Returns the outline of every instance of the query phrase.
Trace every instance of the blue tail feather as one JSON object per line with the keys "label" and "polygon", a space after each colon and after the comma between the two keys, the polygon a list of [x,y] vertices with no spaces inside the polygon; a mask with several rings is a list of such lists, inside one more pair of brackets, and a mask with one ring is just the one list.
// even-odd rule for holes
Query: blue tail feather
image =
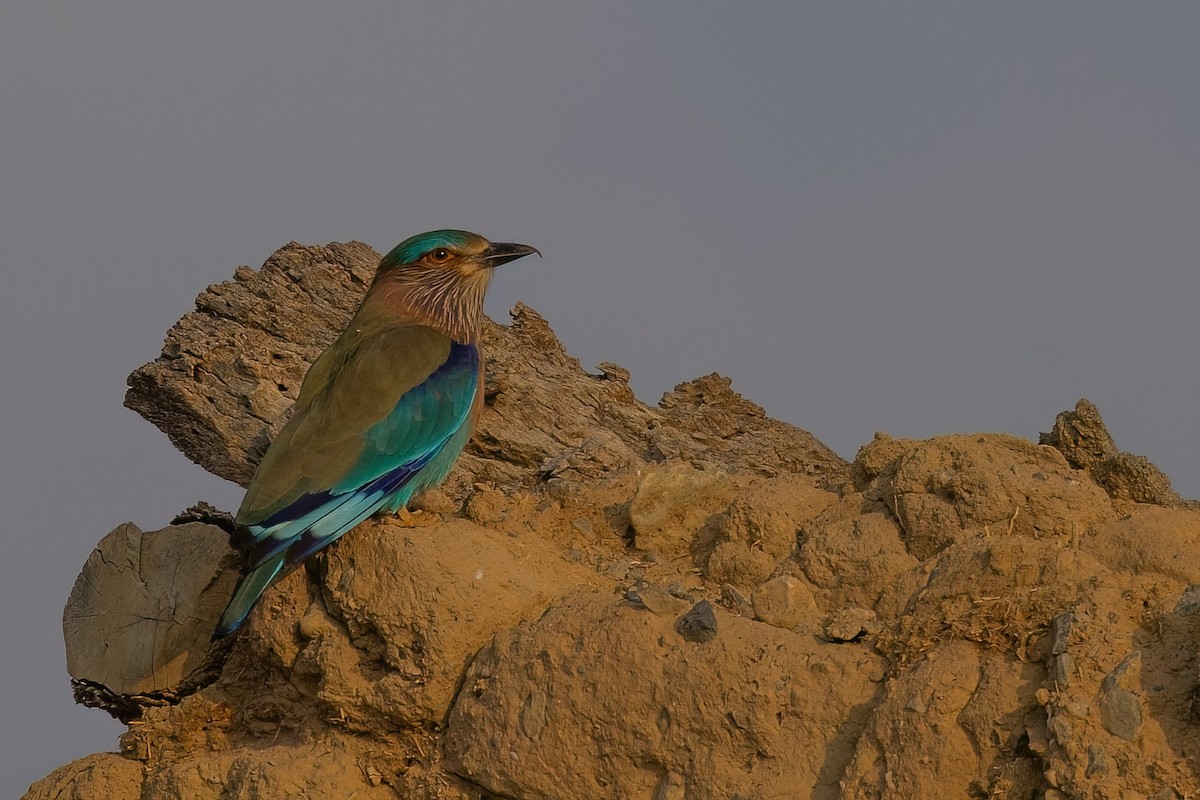
{"label": "blue tail feather", "polygon": [[309,556],[331,543],[366,519],[406,485],[430,460],[427,456],[383,475],[355,491],[334,495],[324,492],[318,494],[328,498],[324,504],[314,505],[309,499],[317,495],[306,495],[285,509],[298,512],[294,519],[282,518],[283,512],[278,512],[267,520],[275,520],[274,525],[257,524],[243,527],[241,545],[252,568],[242,579],[218,625],[214,638],[220,638],[234,631],[241,625],[260,596],[273,581]]}
{"label": "blue tail feather", "polygon": [[278,575],[284,564],[283,554],[255,568],[243,577],[222,616],[213,635],[214,639],[221,638],[235,631],[243,622],[263,592]]}

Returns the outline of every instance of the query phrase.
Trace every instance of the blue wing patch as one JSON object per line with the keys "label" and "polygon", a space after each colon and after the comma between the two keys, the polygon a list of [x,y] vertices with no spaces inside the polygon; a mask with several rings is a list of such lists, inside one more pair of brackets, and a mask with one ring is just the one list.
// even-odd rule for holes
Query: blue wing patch
{"label": "blue wing patch", "polygon": [[365,447],[358,461],[339,484],[326,490],[305,494],[264,520],[241,528],[236,544],[246,554],[250,567],[258,567],[285,552],[285,570],[327,545],[371,515],[391,497],[413,483],[423,469],[435,458],[466,422],[478,387],[479,353],[477,345],[452,343],[447,360],[424,381],[403,395],[391,413],[364,433]]}

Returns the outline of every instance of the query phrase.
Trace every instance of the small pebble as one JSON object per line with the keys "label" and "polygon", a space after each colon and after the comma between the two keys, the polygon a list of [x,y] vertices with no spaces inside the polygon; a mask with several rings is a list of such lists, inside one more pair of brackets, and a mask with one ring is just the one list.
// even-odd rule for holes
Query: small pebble
{"label": "small pebble", "polygon": [[328,618],[316,604],[311,604],[305,614],[298,622],[297,631],[301,638],[307,641],[315,638],[333,629],[333,625]]}
{"label": "small pebble", "polygon": [[614,561],[603,568],[602,572],[605,576],[610,577],[618,581],[625,580],[629,572],[629,568],[627,564],[619,561]]}
{"label": "small pebble", "polygon": [[675,597],[688,602],[693,602],[694,598],[680,582],[673,582],[666,587],[668,593]]}
{"label": "small pebble", "polygon": [[777,627],[791,630],[796,628],[801,622],[816,616],[818,610],[808,588],[799,580],[789,575],[783,575],[772,579],[756,588],[751,596],[751,604],[756,618],[762,622]]}
{"label": "small pebble", "polygon": [[1177,602],[1174,608],[1174,613],[1185,616],[1193,614],[1200,609],[1200,584],[1191,584],[1183,593]]}
{"label": "small pebble", "polygon": [[1096,744],[1088,746],[1088,764],[1085,772],[1085,776],[1090,778],[1097,774],[1101,774],[1107,771],[1108,767],[1107,758],[1103,748]]}
{"label": "small pebble", "polygon": [[1143,720],[1140,702],[1134,693],[1119,687],[1102,687],[1099,705],[1102,726],[1111,734],[1127,741],[1132,741],[1140,728]]}
{"label": "small pebble", "polygon": [[1053,619],[1051,627],[1052,638],[1051,655],[1059,655],[1066,652],[1075,620],[1075,615],[1070,612],[1064,612]]}
{"label": "small pebble", "polygon": [[701,600],[680,618],[676,625],[676,630],[682,635],[685,640],[698,643],[709,642],[717,636],[717,622],[713,606],[706,600]]}
{"label": "small pebble", "polygon": [[826,638],[834,642],[854,642],[866,635],[877,633],[881,627],[877,619],[875,612],[869,609],[853,608],[843,608],[830,615],[825,622],[824,631]]}
{"label": "small pebble", "polygon": [[627,593],[626,599],[640,604],[655,614],[678,614],[682,612],[685,606],[684,601],[678,599],[659,587],[650,585],[640,584]]}
{"label": "small pebble", "polygon": [[753,617],[753,609],[749,600],[735,587],[731,584],[727,583],[721,587],[721,600],[724,605],[732,611],[737,614],[744,617]]}

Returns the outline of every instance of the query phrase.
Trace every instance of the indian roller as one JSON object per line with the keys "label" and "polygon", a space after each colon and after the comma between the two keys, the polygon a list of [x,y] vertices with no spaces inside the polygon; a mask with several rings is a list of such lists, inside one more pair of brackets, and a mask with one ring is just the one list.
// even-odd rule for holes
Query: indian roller
{"label": "indian roller", "polygon": [[407,239],[383,257],[365,297],[343,332],[313,363],[305,376],[292,416],[271,443],[249,485],[238,512],[233,543],[246,557],[247,569],[216,628],[214,639],[237,630],[264,591],[283,575],[376,512],[400,512],[417,491],[442,483],[469,439],[483,406],[483,359],[479,342],[485,292],[495,267],[539,251],[516,243],[492,243],[477,234],[458,230],[436,230]]}

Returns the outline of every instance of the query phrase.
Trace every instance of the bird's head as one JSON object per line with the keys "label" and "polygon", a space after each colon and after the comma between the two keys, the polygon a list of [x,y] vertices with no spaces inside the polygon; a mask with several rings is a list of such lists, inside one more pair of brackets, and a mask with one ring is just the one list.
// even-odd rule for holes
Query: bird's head
{"label": "bird's head", "polygon": [[382,259],[373,281],[370,294],[384,296],[404,310],[441,328],[457,340],[475,339],[482,312],[483,300],[494,267],[540,251],[527,245],[512,243],[493,243],[481,236],[467,231],[444,229],[420,234],[401,242]]}
{"label": "bird's head", "polygon": [[382,260],[376,276],[377,281],[390,274],[398,275],[405,279],[420,280],[436,280],[440,276],[448,273],[463,279],[489,275],[492,268],[539,251],[530,246],[512,243],[492,243],[477,234],[461,230],[446,229],[428,232],[409,238],[395,247]]}

